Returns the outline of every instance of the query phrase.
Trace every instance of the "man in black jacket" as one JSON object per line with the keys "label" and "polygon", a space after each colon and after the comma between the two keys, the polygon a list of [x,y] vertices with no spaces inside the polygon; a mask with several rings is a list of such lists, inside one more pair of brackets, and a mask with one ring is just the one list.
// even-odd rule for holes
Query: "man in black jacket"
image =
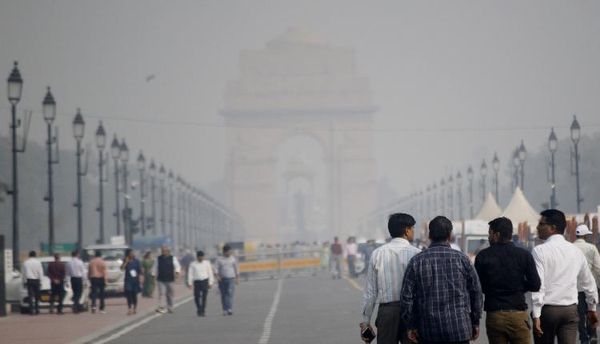
{"label": "man in black jacket", "polygon": [[[162,246],[161,251],[161,255],[158,256],[154,266],[154,270],[153,274],[156,278],[159,292],[159,307],[155,310],[160,313],[173,312],[174,283],[180,272],[180,265],[176,257],[171,254],[169,247],[165,246]],[[166,301],[166,309],[162,302],[163,298],[163,294]]]}
{"label": "man in black jacket", "polygon": [[510,218],[500,217],[489,222],[489,234],[490,247],[483,250],[476,256],[475,265],[485,297],[484,309],[487,313],[486,322],[487,335],[490,344],[501,343],[531,343],[531,335],[524,293],[539,291],[541,283],[532,254],[525,249],[515,246],[512,240],[513,227]]}

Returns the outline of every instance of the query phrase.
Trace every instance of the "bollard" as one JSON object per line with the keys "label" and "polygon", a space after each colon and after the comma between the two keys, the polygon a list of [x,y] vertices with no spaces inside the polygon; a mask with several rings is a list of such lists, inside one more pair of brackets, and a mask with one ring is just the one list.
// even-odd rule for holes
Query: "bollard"
{"label": "bollard", "polygon": [[5,317],[7,313],[6,312],[6,293],[5,276],[6,272],[5,265],[4,240],[4,236],[0,234],[0,317]]}

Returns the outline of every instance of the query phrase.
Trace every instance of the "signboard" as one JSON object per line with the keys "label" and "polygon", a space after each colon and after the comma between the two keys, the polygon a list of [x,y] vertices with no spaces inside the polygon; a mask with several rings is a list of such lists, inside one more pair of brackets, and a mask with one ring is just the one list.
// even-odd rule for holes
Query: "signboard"
{"label": "signboard", "polygon": [[[54,245],[54,249],[53,251],[57,253],[69,253],[76,249],[78,244],[74,243],[55,243]],[[49,245],[46,243],[40,243],[40,251],[47,254],[49,251]]]}

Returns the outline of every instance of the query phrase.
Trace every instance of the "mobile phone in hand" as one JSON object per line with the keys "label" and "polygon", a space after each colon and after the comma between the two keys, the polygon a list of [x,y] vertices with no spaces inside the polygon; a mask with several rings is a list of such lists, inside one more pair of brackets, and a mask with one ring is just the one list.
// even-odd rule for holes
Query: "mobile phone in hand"
{"label": "mobile phone in hand", "polygon": [[373,341],[374,340],[376,336],[371,327],[368,327],[361,331],[361,337],[365,342],[369,343]]}

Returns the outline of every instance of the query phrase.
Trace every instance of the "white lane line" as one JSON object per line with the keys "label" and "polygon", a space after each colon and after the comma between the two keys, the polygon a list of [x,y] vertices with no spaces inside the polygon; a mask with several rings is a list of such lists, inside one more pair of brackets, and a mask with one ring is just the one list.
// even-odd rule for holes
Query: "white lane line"
{"label": "white lane line", "polygon": [[[94,342],[94,344],[104,344],[114,340],[135,329],[161,316],[166,314],[158,314],[158,313],[147,317],[140,321],[133,324],[127,326],[115,333],[110,336]],[[194,297],[189,297],[174,304],[173,308],[176,308],[192,300]]]}
{"label": "white lane line", "polygon": [[272,323],[279,304],[283,281],[283,279],[279,279],[276,293],[270,310],[266,318],[264,323],[263,332],[257,344],[267,344],[270,338],[272,330]]}

